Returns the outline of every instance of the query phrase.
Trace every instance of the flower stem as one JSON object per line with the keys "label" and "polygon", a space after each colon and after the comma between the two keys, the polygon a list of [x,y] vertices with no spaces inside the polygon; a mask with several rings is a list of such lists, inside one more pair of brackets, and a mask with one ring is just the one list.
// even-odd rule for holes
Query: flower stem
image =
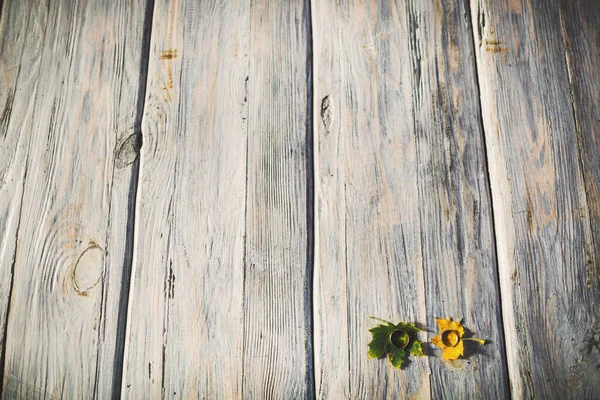
{"label": "flower stem", "polygon": [[485,344],[486,342],[485,340],[476,338],[462,338],[463,341],[475,341],[481,344]]}

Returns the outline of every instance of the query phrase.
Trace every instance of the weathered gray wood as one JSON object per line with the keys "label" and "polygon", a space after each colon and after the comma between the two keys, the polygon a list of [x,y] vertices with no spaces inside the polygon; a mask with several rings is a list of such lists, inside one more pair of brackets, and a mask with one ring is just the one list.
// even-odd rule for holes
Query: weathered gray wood
{"label": "weathered gray wood", "polygon": [[310,60],[308,50],[311,41],[308,30],[309,19],[308,0],[252,1],[251,15],[250,72],[248,83],[248,146],[246,244],[244,299],[244,398],[303,398],[312,395],[312,364],[309,314],[311,290],[309,248],[309,230],[307,186],[307,137],[311,115],[308,115]]}
{"label": "weathered gray wood", "polygon": [[[483,114],[492,187],[511,387],[514,398],[591,398],[600,382],[599,264],[600,251],[600,5],[594,0],[570,2],[471,0],[471,27],[466,1],[333,2],[313,0],[315,95],[311,106],[309,11],[306,2],[155,0],[140,182],[136,205],[140,107],[145,85],[143,50],[147,0],[46,2],[0,0],[0,247],[0,342],[4,361],[3,398],[110,398],[122,389],[124,397],[289,398],[310,397],[314,388],[318,398],[444,397],[503,398],[508,392],[490,201],[480,118]],[[425,347],[431,358],[415,359],[402,371],[393,370],[385,360],[367,360],[368,329],[376,324],[367,315],[416,322],[430,330],[422,339],[435,335],[435,317],[459,316],[473,333],[492,342],[484,347],[473,346],[465,360],[443,362],[438,348]],[[311,233],[310,124],[313,108],[315,141],[315,388],[313,384],[311,337]],[[121,344],[125,318],[128,322],[124,377],[121,385]],[[127,297],[132,245],[135,265],[128,313],[123,312]],[[476,50],[482,108],[480,114],[472,51]]]}
{"label": "weathered gray wood", "polygon": [[254,2],[251,11],[249,1],[227,2],[157,1],[153,21],[148,90],[145,103],[144,132],[135,232],[134,269],[130,302],[123,389],[126,398],[148,397],[251,398],[277,397],[298,398],[310,391],[307,354],[306,266],[307,260],[306,184],[307,15],[301,2]]}
{"label": "weathered gray wood", "polygon": [[[564,2],[565,12],[572,18],[567,24],[567,39],[571,44],[571,51],[567,57],[561,33],[561,15],[557,3],[539,0],[500,2],[491,0],[473,1],[471,5],[481,92],[481,97],[492,189],[509,372],[513,397],[518,398],[596,398],[600,376],[597,368],[600,363],[597,341],[599,332],[598,247],[590,226],[597,224],[598,147],[584,149],[597,141],[598,93],[586,95],[585,78],[591,88],[598,87],[597,65],[573,66],[577,123],[574,118],[566,59],[591,62],[598,59],[597,37],[581,37],[580,29],[592,29],[584,15],[598,10],[575,2]],[[581,100],[597,101],[588,110]],[[583,110],[594,111],[586,115]]]}
{"label": "weathered gray wood", "polygon": [[[581,158],[588,210],[592,232],[592,243],[593,249],[588,249],[586,267],[591,267],[591,263],[595,259],[596,267],[586,273],[590,279],[585,282],[590,288],[594,286],[594,293],[600,293],[599,284],[599,277],[594,278],[594,269],[597,270],[598,258],[600,254],[600,3],[595,0],[580,0],[575,2],[563,1],[560,4],[562,32],[566,47],[567,62],[579,150]],[[600,320],[599,325],[595,327],[596,331],[591,342],[600,340]],[[600,352],[600,348],[595,349]]]}
{"label": "weathered gray wood", "polygon": [[[138,114],[138,98],[145,0],[120,2],[106,1],[56,2],[6,2],[2,14],[2,120],[2,161],[3,165],[2,212],[7,229],[3,236],[1,261],[4,277],[11,266],[14,270],[8,317],[2,397],[9,398],[38,398],[55,397],[74,398],[109,397],[114,393],[112,368],[116,357],[121,282],[127,239],[127,211],[132,168],[127,165],[135,159],[135,149],[125,143],[132,137]],[[13,187],[16,192],[11,204],[8,193]]]}
{"label": "weathered gray wood", "polygon": [[[321,398],[444,398],[504,398],[508,393],[490,202],[472,49],[472,34],[465,5],[461,1],[441,2],[404,1],[363,3],[356,1],[340,3],[313,1],[315,90],[315,108],[320,115],[315,122],[317,223],[315,279],[315,367],[317,395]],[[467,358],[453,362],[441,361],[441,352],[430,345],[424,351],[433,358],[413,358],[403,371],[394,370],[385,360],[367,360],[368,329],[376,324],[367,316],[374,315],[395,321],[406,320],[431,330],[419,336],[426,341],[437,333],[435,317],[460,317],[468,328],[491,342],[483,348],[468,347]]]}
{"label": "weathered gray wood", "polygon": [[21,211],[24,179],[26,172],[26,162],[32,126],[33,105],[31,98],[35,95],[43,38],[41,34],[46,17],[43,13],[35,13],[29,1],[21,2],[5,2],[0,19],[0,233],[0,349],[4,355],[4,347],[8,306],[12,282],[12,269],[14,264],[19,218]]}
{"label": "weathered gray wood", "polygon": [[245,217],[247,118],[250,27],[249,1],[211,2],[157,0],[155,4],[143,125],[144,144],[140,155],[140,176],[136,211],[134,261],[122,388],[124,398],[216,398],[231,399],[241,397],[244,326],[243,319],[243,268]]}

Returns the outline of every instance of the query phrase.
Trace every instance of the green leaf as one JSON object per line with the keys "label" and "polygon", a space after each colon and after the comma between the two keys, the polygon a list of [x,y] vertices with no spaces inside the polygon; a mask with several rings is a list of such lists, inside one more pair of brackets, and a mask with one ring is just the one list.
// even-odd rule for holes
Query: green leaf
{"label": "green leaf", "polygon": [[369,358],[379,358],[383,356],[386,352],[386,342],[382,340],[376,340],[374,337],[373,339],[369,344]]}
{"label": "green leaf", "polygon": [[403,349],[400,349],[392,346],[392,348],[388,353],[388,358],[390,362],[396,369],[400,368],[408,355]]}
{"label": "green leaf", "polygon": [[408,332],[413,333],[423,332],[422,331],[422,330],[417,327],[413,324],[400,323],[399,325],[403,324],[403,329]]}
{"label": "green leaf", "polygon": [[372,335],[372,341],[368,344],[369,350],[368,354],[370,358],[378,358],[383,356],[388,350],[388,346],[391,345],[389,338],[391,332],[395,329],[395,325],[381,325],[381,324],[376,327],[369,330]]}
{"label": "green leaf", "polygon": [[417,340],[416,341],[412,343],[410,347],[408,347],[408,351],[412,354],[416,356],[424,356],[422,349],[421,342]]}
{"label": "green leaf", "polygon": [[372,335],[372,340],[368,345],[369,349],[368,352],[369,358],[379,358],[387,353],[390,363],[396,368],[400,368],[410,353],[419,357],[423,355],[421,344],[422,342],[418,340],[416,336],[421,330],[414,325],[403,322],[396,324],[377,318],[369,317],[382,322],[385,324],[380,324],[373,328],[369,329]]}

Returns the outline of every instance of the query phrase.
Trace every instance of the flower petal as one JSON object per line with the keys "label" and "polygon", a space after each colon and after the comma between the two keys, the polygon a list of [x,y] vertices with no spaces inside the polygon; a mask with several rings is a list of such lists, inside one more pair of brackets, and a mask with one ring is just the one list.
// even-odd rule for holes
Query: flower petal
{"label": "flower petal", "polygon": [[442,341],[441,339],[441,335],[438,335],[431,339],[431,341],[432,343],[439,347],[443,349],[445,348],[445,346]]}
{"label": "flower petal", "polygon": [[454,347],[447,347],[443,348],[443,359],[446,360],[455,360],[457,359],[464,354],[464,346],[462,341],[458,341],[460,342]]}
{"label": "flower petal", "polygon": [[453,330],[458,332],[460,338],[464,335],[464,329],[460,321],[461,320],[456,321],[452,321],[452,319],[448,318],[449,319],[444,319],[436,318],[436,321],[438,324],[441,333],[442,332],[448,330]]}

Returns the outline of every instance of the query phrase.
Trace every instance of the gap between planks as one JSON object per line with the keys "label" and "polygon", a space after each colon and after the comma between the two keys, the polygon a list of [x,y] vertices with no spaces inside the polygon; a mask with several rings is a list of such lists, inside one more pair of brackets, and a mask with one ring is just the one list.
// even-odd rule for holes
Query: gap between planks
{"label": "gap between planks", "polygon": [[[125,253],[122,284],[120,292],[117,332],[118,337],[115,352],[115,357],[113,367],[113,398],[120,398],[123,376],[124,355],[129,313],[129,304],[135,245],[135,221],[137,206],[137,197],[139,186],[141,152],[138,148],[138,155],[132,165],[132,171],[129,195]],[[139,135],[140,148],[143,144],[142,119],[145,107],[146,92],[148,81],[149,56],[153,22],[154,6],[155,0],[147,0],[145,9],[140,68],[140,86],[138,92],[138,101],[134,126],[134,134]]]}

